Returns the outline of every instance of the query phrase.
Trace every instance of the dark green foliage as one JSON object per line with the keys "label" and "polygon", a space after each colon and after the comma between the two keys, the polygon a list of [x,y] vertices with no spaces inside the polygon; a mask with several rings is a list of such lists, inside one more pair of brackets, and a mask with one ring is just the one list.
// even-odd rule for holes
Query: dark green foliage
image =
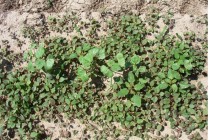
{"label": "dark green foliage", "polygon": [[[28,67],[23,69],[1,74],[0,96],[5,96],[6,98],[0,102],[0,117],[5,119],[4,127],[17,129],[22,136],[26,137],[39,137],[40,133],[36,128],[36,121],[41,119],[47,114],[53,114],[66,113],[70,117],[78,118],[84,121],[93,120],[101,123],[120,122],[128,131],[126,135],[138,135],[142,137],[147,132],[157,130],[158,136],[164,128],[163,122],[169,121],[172,128],[181,127],[184,132],[190,133],[197,128],[202,129],[207,125],[207,111],[201,107],[202,102],[205,103],[207,99],[204,91],[198,90],[195,86],[190,84],[190,78],[200,73],[204,66],[205,60],[204,51],[195,49],[192,43],[193,37],[189,39],[182,38],[168,34],[168,27],[166,26],[162,31],[157,33],[153,32],[146,27],[144,22],[137,16],[131,15],[126,15],[112,20],[109,24],[109,34],[99,41],[93,41],[96,30],[100,27],[95,20],[92,24],[93,29],[89,37],[75,36],[70,42],[64,38],[59,38],[47,39],[43,42],[39,44],[34,44],[29,52],[24,55],[28,63]],[[151,19],[149,23],[151,24],[150,28],[154,28],[154,19]],[[147,35],[154,35],[155,39],[149,39]],[[118,130],[115,131],[114,138],[119,136]],[[157,20],[160,16],[156,15],[150,15]],[[76,31],[80,32],[79,26]],[[185,120],[178,117],[183,116]],[[104,133],[104,138],[108,135]],[[109,80],[111,81],[109,86]]]}

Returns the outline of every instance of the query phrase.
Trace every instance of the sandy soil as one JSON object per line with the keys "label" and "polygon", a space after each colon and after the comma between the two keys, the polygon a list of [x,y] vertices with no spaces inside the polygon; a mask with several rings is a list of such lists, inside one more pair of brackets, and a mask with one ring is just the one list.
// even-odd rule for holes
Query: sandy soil
{"label": "sandy soil", "polygon": [[[38,28],[42,26],[46,20],[47,16],[60,16],[64,15],[70,11],[75,11],[80,13],[83,20],[85,20],[85,17],[89,15],[100,20],[101,16],[101,12],[108,11],[112,13],[116,13],[122,10],[131,10],[135,12],[139,12],[143,14],[147,13],[148,7],[153,6],[159,9],[161,14],[166,14],[169,9],[173,12],[175,12],[173,19],[175,19],[174,27],[171,32],[172,34],[179,33],[181,36],[183,32],[188,31],[193,31],[199,36],[203,37],[206,29],[206,25],[201,23],[196,22],[197,19],[208,14],[207,9],[207,0],[164,0],[166,1],[161,0],[157,3],[154,3],[154,0],[144,0],[146,1],[138,0],[72,0],[59,0],[51,5],[44,0],[38,0],[34,1],[26,0],[0,0],[0,46],[4,47],[2,41],[8,40],[12,50],[16,53],[21,53],[28,49],[31,41],[23,36],[23,28],[27,26]],[[84,135],[83,131],[88,127],[79,122],[79,120],[66,120],[65,123],[58,123],[48,122],[44,121],[39,124],[44,126],[47,130],[50,135],[52,140],[59,138],[59,140],[66,139],[65,137],[75,132],[72,131],[79,131],[75,136],[70,139],[74,140],[84,138],[91,139],[87,137],[93,133],[89,131]],[[207,80],[208,76],[199,75],[199,79],[191,82],[195,83],[201,81],[204,85],[206,89],[208,85]],[[207,140],[207,130],[201,133],[201,134],[205,140]],[[46,34],[46,36],[55,36],[61,33],[50,32],[52,33]],[[165,134],[169,134],[174,130],[168,129],[162,133]],[[180,140],[188,140],[187,135],[183,134]],[[130,140],[136,140],[139,138],[131,137]],[[204,72],[208,73],[207,70],[208,67],[206,65]],[[162,27],[162,20],[157,23]],[[66,36],[64,33],[60,35]]]}

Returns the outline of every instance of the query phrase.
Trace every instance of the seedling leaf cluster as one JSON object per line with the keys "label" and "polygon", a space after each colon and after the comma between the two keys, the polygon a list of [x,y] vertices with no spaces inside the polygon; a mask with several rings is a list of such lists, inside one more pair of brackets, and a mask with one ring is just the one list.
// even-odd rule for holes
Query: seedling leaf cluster
{"label": "seedling leaf cluster", "polygon": [[[38,122],[45,118],[52,120],[54,115],[65,113],[66,117],[79,119],[86,123],[90,120],[97,122],[99,124],[109,124],[113,122],[119,122],[126,131],[125,136],[135,135],[144,138],[148,137],[147,133],[150,132],[160,134],[168,121],[172,129],[180,128],[188,134],[197,129],[203,130],[207,125],[207,94],[205,89],[201,83],[193,86],[190,82],[191,77],[196,76],[201,73],[204,67],[206,57],[203,50],[193,46],[193,39],[189,39],[189,34],[183,36],[170,34],[167,23],[163,29],[157,28],[154,22],[160,17],[155,16],[155,20],[150,17],[149,24],[136,15],[128,14],[129,15],[117,16],[107,23],[107,34],[98,40],[97,30],[101,26],[94,20],[90,23],[91,29],[89,36],[84,36],[80,31],[83,26],[73,26],[80,34],[73,36],[71,40],[61,37],[45,39],[41,42],[32,43],[30,50],[25,53],[24,57],[28,64],[27,67],[8,72],[2,71],[0,77],[0,97],[5,97],[0,99],[0,116],[3,121],[2,129],[13,129],[19,133],[21,138],[33,138],[40,139],[43,133],[39,128]],[[117,129],[111,136],[118,137],[120,133]],[[56,19],[50,18],[51,22],[54,23]],[[107,135],[101,135],[102,139]],[[79,23],[77,19],[75,23]]]}

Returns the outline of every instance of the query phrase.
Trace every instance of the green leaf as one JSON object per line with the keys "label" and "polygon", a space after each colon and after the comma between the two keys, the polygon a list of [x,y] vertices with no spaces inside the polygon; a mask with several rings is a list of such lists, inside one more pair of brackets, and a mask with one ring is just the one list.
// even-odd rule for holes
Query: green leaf
{"label": "green leaf", "polygon": [[178,70],[180,67],[179,63],[174,63],[172,66],[173,71],[174,70]]}
{"label": "green leaf", "polygon": [[142,72],[146,72],[146,67],[144,66],[140,66],[139,71]]}
{"label": "green leaf", "polygon": [[37,50],[35,54],[36,58],[40,58],[44,55],[45,51],[44,47],[40,46]]}
{"label": "green leaf", "polygon": [[184,49],[185,45],[185,43],[183,41],[179,46],[180,49]]}
{"label": "green leaf", "polygon": [[142,84],[146,84],[147,82],[147,80],[142,78],[139,78],[139,82]]}
{"label": "green leaf", "polygon": [[131,58],[131,63],[133,64],[137,64],[141,61],[140,60],[139,56],[135,55]]}
{"label": "green leaf", "polygon": [[81,54],[82,50],[82,48],[80,47],[78,47],[76,48],[76,52],[79,56]]}
{"label": "green leaf", "polygon": [[145,85],[140,83],[139,83],[135,85],[134,88],[136,91],[139,91],[144,88]]}
{"label": "green leaf", "polygon": [[180,85],[180,89],[185,89],[189,87],[190,85],[188,83],[182,82],[178,85]]}
{"label": "green leaf", "polygon": [[176,36],[182,41],[183,40],[181,36],[177,33],[176,32]]}
{"label": "green leaf", "polygon": [[152,100],[155,104],[158,100],[158,98],[156,97],[152,97]]}
{"label": "green leaf", "polygon": [[175,58],[178,59],[179,59],[180,56],[178,52],[175,52],[174,55]]}
{"label": "green leaf", "polygon": [[112,108],[113,111],[116,112],[117,112],[117,108],[118,109],[116,105],[113,105]]}
{"label": "green leaf", "polygon": [[192,70],[193,66],[189,60],[185,60],[184,63],[184,67],[188,70]]}
{"label": "green leaf", "polygon": [[90,44],[84,43],[83,46],[82,46],[84,51],[88,51],[91,47]]}
{"label": "green leaf", "polygon": [[164,101],[163,101],[165,105],[171,104],[170,103],[170,99],[164,99]]}
{"label": "green leaf", "polygon": [[148,42],[147,38],[146,40],[145,38],[142,42],[143,45],[146,45]]}
{"label": "green leaf", "polygon": [[69,57],[69,59],[72,59],[77,58],[77,54],[76,53],[72,53]]}
{"label": "green leaf", "polygon": [[173,72],[170,68],[168,71],[168,77],[169,79],[173,79],[174,78],[173,73]]}
{"label": "green leaf", "polygon": [[65,81],[65,78],[64,77],[60,77],[59,82],[61,82]]}
{"label": "green leaf", "polygon": [[150,99],[150,97],[151,99],[153,95],[149,92],[145,94],[145,97]]}
{"label": "green leaf", "polygon": [[166,94],[164,92],[160,92],[160,96],[164,96]]}
{"label": "green leaf", "polygon": [[121,67],[124,67],[125,65],[125,59],[122,53],[118,53],[116,56],[118,63]]}
{"label": "green leaf", "polygon": [[108,60],[107,63],[108,66],[110,67],[115,64],[115,61],[113,60]]}
{"label": "green leaf", "polygon": [[66,104],[70,105],[70,99],[66,98],[65,100]]}
{"label": "green leaf", "polygon": [[135,78],[133,73],[131,72],[129,72],[128,75],[128,80],[130,83],[134,83],[135,82]]}
{"label": "green leaf", "polygon": [[173,75],[175,79],[180,80],[181,78],[181,74],[180,76],[179,72],[175,71],[173,71]]}
{"label": "green leaf", "polygon": [[77,74],[80,79],[84,82],[88,81],[89,80],[89,76],[87,74],[85,70],[80,67],[79,67],[77,71]]}
{"label": "green leaf", "polygon": [[98,59],[105,59],[105,49],[100,49],[98,53]]}
{"label": "green leaf", "polygon": [[158,75],[160,78],[165,78],[166,77],[164,73],[163,72],[159,72]]}
{"label": "green leaf", "polygon": [[93,60],[93,55],[90,53],[86,54],[85,56],[81,56],[79,57],[79,61],[85,68],[89,68]]}
{"label": "green leaf", "polygon": [[140,124],[141,124],[145,121],[142,119],[137,119],[137,123]]}
{"label": "green leaf", "polygon": [[134,104],[136,106],[140,107],[141,105],[141,97],[138,95],[134,95],[131,99],[131,100]]}
{"label": "green leaf", "polygon": [[99,48],[94,48],[90,50],[89,49],[89,53],[92,57],[96,56],[99,51]]}
{"label": "green leaf", "polygon": [[162,125],[158,125],[157,128],[158,131],[161,131],[163,129]]}
{"label": "green leaf", "polygon": [[94,55],[91,53],[86,54],[84,57],[84,61],[85,59],[84,63],[89,62],[87,63],[92,63]]}
{"label": "green leaf", "polygon": [[208,108],[206,106],[203,111],[203,115],[208,115]]}
{"label": "green leaf", "polygon": [[159,83],[159,88],[162,89],[162,90],[167,88],[168,86],[168,84],[164,82],[163,81],[160,85]]}
{"label": "green leaf", "polygon": [[37,132],[33,132],[29,135],[33,138],[35,138],[39,135],[38,134]]}
{"label": "green leaf", "polygon": [[125,88],[121,89],[118,93],[118,96],[121,97],[122,97],[126,96],[129,92],[127,88]]}
{"label": "green leaf", "polygon": [[35,64],[37,68],[38,69],[42,69],[44,67],[45,63],[45,61],[41,59],[37,59],[39,60],[36,60]]}
{"label": "green leaf", "polygon": [[115,72],[121,70],[121,68],[118,63],[113,63],[111,66],[111,70]]}
{"label": "green leaf", "polygon": [[51,70],[54,64],[54,59],[47,59],[45,67],[46,70]]}
{"label": "green leaf", "polygon": [[196,111],[194,109],[190,108],[188,108],[187,111],[191,114],[196,114]]}
{"label": "green leaf", "polygon": [[32,62],[30,61],[29,60],[28,66],[28,70],[32,72],[34,72],[34,67]]}
{"label": "green leaf", "polygon": [[176,84],[174,84],[171,86],[174,92],[177,92],[178,90],[178,88]]}
{"label": "green leaf", "polygon": [[[130,121],[129,122],[133,120],[133,117],[131,115],[127,115],[126,117],[126,121]],[[128,122],[128,124],[129,124],[129,123]]]}
{"label": "green leaf", "polygon": [[110,78],[112,78],[113,74],[111,70],[105,66],[103,64],[100,68],[100,71],[106,76]]}

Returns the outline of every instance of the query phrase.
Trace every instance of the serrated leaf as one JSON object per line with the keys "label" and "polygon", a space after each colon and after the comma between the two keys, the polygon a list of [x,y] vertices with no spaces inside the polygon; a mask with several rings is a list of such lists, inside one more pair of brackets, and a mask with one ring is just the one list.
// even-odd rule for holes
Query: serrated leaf
{"label": "serrated leaf", "polygon": [[131,99],[131,100],[134,104],[136,106],[140,107],[141,105],[141,97],[138,95],[134,95]]}

